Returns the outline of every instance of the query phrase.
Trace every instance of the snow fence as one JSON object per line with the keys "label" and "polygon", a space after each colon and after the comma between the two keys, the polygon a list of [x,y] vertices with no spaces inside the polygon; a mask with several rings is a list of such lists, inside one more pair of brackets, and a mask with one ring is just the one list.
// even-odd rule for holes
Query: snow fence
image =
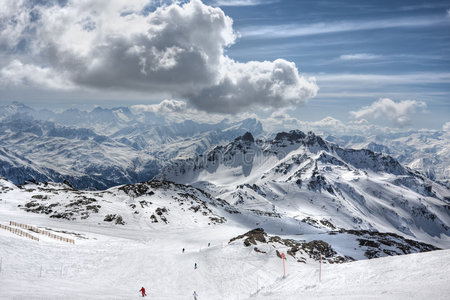
{"label": "snow fence", "polygon": [[[10,225],[30,230],[37,233],[48,236],[51,238],[63,241],[71,244],[75,244],[75,240],[64,237],[57,235],[45,230],[40,229],[36,227],[24,224],[19,223],[12,221],[10,221]],[[39,241],[38,237],[37,240]]]}

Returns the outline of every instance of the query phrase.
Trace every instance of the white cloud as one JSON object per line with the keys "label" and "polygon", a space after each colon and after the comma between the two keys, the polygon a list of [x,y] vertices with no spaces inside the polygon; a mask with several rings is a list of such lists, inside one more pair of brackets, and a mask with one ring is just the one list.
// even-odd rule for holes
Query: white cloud
{"label": "white cloud", "polygon": [[147,112],[151,112],[164,114],[177,113],[185,113],[188,109],[186,102],[182,101],[172,100],[166,99],[161,102],[157,104],[149,105],[134,105],[131,107],[134,111]]}
{"label": "white cloud", "polygon": [[273,62],[258,62],[252,61],[244,64],[226,58],[223,77],[217,84],[209,88],[206,88],[197,93],[187,94],[193,105],[202,110],[223,113],[234,113],[254,107],[264,107],[279,108],[297,104],[304,104],[308,98],[316,96],[318,89],[314,78],[305,78],[299,75],[295,64],[281,59],[278,59]]}
{"label": "white cloud", "polygon": [[395,129],[385,127],[381,127],[371,124],[364,120],[345,123],[333,117],[329,116],[317,121],[303,121],[291,116],[286,109],[284,109],[273,113],[269,116],[264,118],[256,117],[263,125],[263,127],[267,132],[272,133],[289,130],[298,129],[304,132],[312,131],[317,134],[324,136],[333,135],[346,135],[365,134],[377,132],[393,132]]}
{"label": "white cloud", "polygon": [[259,38],[263,39],[270,38],[283,38],[333,33],[356,31],[378,29],[403,28],[435,26],[445,24],[445,18],[423,18],[405,18],[391,19],[371,20],[348,22],[337,22],[306,24],[273,25],[259,26],[252,26],[246,27],[241,30],[240,31],[243,37]]}
{"label": "white cloud", "polygon": [[[2,9],[0,9],[0,51],[9,50],[13,50],[19,41],[24,32],[26,26],[29,21],[30,15],[30,11],[22,8],[26,6],[26,0],[5,0],[7,1],[2,1],[1,5]],[[11,18],[12,15],[15,18]]]}
{"label": "white cloud", "polygon": [[214,4],[218,6],[252,6],[269,4],[279,2],[279,0],[218,0],[214,1]]}
{"label": "white cloud", "polygon": [[190,120],[202,123],[215,123],[226,120],[236,121],[245,119],[246,118],[254,118],[255,114],[243,113],[239,113],[232,116],[201,111],[184,101],[169,99],[165,99],[159,103],[146,105],[141,104],[139,105],[134,105],[130,107],[133,112],[137,114],[144,113],[154,113],[156,118],[161,118],[169,122],[182,122],[188,120]]}
{"label": "white cloud", "polygon": [[448,134],[450,135],[450,122],[446,122],[442,127],[442,130]]}
{"label": "white cloud", "polygon": [[285,109],[280,109],[273,112],[268,116],[263,118],[259,117],[255,117],[263,124],[263,129],[270,133],[295,129],[300,129],[300,121],[292,116],[288,113],[288,108]]}
{"label": "white cloud", "polygon": [[351,121],[348,123],[358,125],[362,125],[369,124],[369,122],[365,119],[361,119],[357,120]]}
{"label": "white cloud", "polygon": [[364,84],[372,86],[375,84],[391,85],[406,84],[438,83],[450,83],[450,73],[438,72],[423,72],[421,73],[397,74],[351,74],[347,73],[327,74],[316,74],[317,81],[320,83],[335,83],[338,87],[347,82],[352,85],[358,84],[359,85]]}
{"label": "white cloud", "polygon": [[336,128],[341,128],[345,127],[345,124],[341,121],[330,116],[328,116],[323,119],[318,121],[312,122],[310,122],[311,125],[316,127],[333,128],[338,129]]}
{"label": "white cloud", "polygon": [[74,88],[72,83],[59,74],[56,74],[53,69],[31,65],[24,64],[17,60],[14,60],[0,70],[0,86],[15,85],[15,86],[30,85],[38,86],[44,89],[68,90]]}
{"label": "white cloud", "polygon": [[396,127],[403,127],[411,123],[411,118],[419,109],[422,110],[426,108],[426,103],[422,101],[408,100],[396,102],[388,98],[383,98],[379,100],[374,102],[369,106],[364,107],[357,111],[351,111],[350,114],[355,118],[359,119],[364,118],[379,119],[386,120],[393,123]]}
{"label": "white cloud", "polygon": [[[59,5],[57,0],[44,5],[26,1],[6,0],[6,13],[0,13],[0,47],[13,58],[18,47],[24,54],[25,60],[17,60],[20,70],[1,65],[0,81],[16,85],[20,83],[40,86],[36,76],[28,74],[25,70],[36,70],[46,74],[49,82],[57,78],[74,86],[105,91],[117,90],[128,91],[139,91],[153,95],[157,93],[166,93],[175,98],[186,100],[199,109],[212,112],[235,113],[251,108],[274,107],[305,103],[307,99],[315,96],[318,88],[313,79],[306,79],[299,74],[295,64],[280,59],[272,62],[236,62],[224,55],[224,49],[235,42],[236,35],[232,27],[233,22],[221,9],[205,5],[199,0],[192,0],[183,4],[164,5],[149,13],[142,13],[149,0],[125,2],[121,0],[90,0],[68,1],[66,5]],[[11,78],[4,76],[5,72],[12,74]],[[54,81],[52,88],[58,88],[58,84]]]}
{"label": "white cloud", "polygon": [[356,53],[354,54],[350,54],[342,55],[338,58],[341,60],[346,60],[344,61],[353,60],[369,60],[378,59],[382,57],[383,56],[367,53]]}

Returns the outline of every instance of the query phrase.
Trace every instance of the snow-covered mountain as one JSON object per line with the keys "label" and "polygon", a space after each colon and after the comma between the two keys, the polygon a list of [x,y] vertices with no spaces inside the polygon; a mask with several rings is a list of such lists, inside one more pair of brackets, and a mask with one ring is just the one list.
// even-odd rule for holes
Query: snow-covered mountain
{"label": "snow-covered mountain", "polygon": [[[14,214],[9,218],[19,218],[26,222],[33,220],[46,223],[54,220],[64,224],[74,224],[86,226],[116,226],[131,229],[155,229],[168,232],[177,229],[192,230],[221,227],[227,227],[233,235],[229,235],[221,242],[243,247],[249,247],[258,253],[280,256],[280,251],[285,251],[299,262],[316,261],[320,260],[319,253],[330,263],[338,263],[376,257],[436,250],[436,246],[416,241],[391,233],[378,233],[373,231],[348,229],[335,227],[330,221],[324,220],[317,221],[312,217],[301,219],[275,212],[254,210],[230,203],[192,186],[157,180],[135,184],[123,185],[100,191],[75,190],[69,183],[45,183],[30,182],[17,186],[5,179],[0,178],[0,200],[6,209],[5,214]],[[296,235],[302,238],[291,238]]]}
{"label": "snow-covered mountain", "polygon": [[278,132],[283,131],[299,129],[305,132],[311,131],[321,136],[326,140],[337,144],[344,148],[363,149],[367,149],[381,153],[388,154],[396,159],[401,163],[413,169],[425,174],[430,178],[450,186],[450,132],[445,125],[440,129],[408,129],[382,126],[371,124],[366,121],[358,122],[344,122],[329,116],[321,120],[313,122],[302,121],[291,118],[291,122],[275,122],[272,120],[266,123],[263,122],[264,129],[270,132],[267,136],[275,136]]}
{"label": "snow-covered mountain", "polygon": [[249,131],[259,135],[262,131],[261,123],[252,118],[237,122],[221,122],[213,124],[204,124],[188,121],[167,124],[150,122],[150,113],[139,115],[134,114],[127,108],[103,109],[99,107],[90,112],[83,112],[73,109],[58,113],[45,110],[38,111],[17,102],[0,108],[0,175],[5,177],[18,184],[28,180],[61,182],[66,180],[78,188],[104,189],[115,185],[145,181],[151,179],[161,167],[175,158],[184,158],[194,156],[205,151],[211,147],[231,141],[237,136]]}
{"label": "snow-covered mountain", "polygon": [[[256,139],[248,132],[226,146],[218,146],[202,155],[166,166],[156,178],[184,184],[189,184],[205,190],[237,207],[259,214],[277,216],[305,222],[318,227],[333,229],[342,228],[348,230],[352,229],[394,233],[406,237],[446,247],[450,246],[450,190],[415,171],[405,167],[392,157],[369,150],[360,150],[346,149],[326,141],[312,133],[305,134],[301,131],[280,132],[271,140]],[[293,230],[297,224],[293,223],[291,228],[280,226],[280,231]]]}
{"label": "snow-covered mountain", "polygon": [[[262,123],[254,119],[247,119],[239,122],[225,121],[210,123],[187,120],[174,122],[158,112],[129,109],[128,107],[106,108],[97,107],[90,111],[71,109],[60,112],[54,112],[46,109],[36,110],[18,102],[0,106],[0,138],[3,142],[0,146],[0,162],[2,166],[0,174],[19,184],[28,179],[55,181],[71,180],[77,188],[94,188],[101,189],[119,184],[137,182],[147,180],[156,174],[162,166],[174,159],[184,159],[198,155],[217,145],[223,145],[248,131],[257,136],[272,136],[263,130]],[[360,133],[343,135],[319,126],[318,130],[327,141],[335,143],[345,148],[366,149],[390,155],[404,165],[423,173],[428,177],[449,186],[450,162],[450,135],[443,131],[419,130],[393,133],[373,130],[364,135]],[[61,150],[48,152],[42,144],[48,144]],[[21,134],[29,135],[29,139],[15,139]],[[88,160],[93,162],[92,170],[87,170]],[[53,127],[51,135],[46,134],[49,127]],[[127,163],[122,159],[125,155],[128,159]],[[331,124],[338,122],[332,119]],[[50,156],[53,160],[48,164]],[[39,151],[34,150],[38,146]]]}
{"label": "snow-covered mountain", "polygon": [[395,158],[401,163],[413,169],[426,174],[429,178],[437,180],[449,186],[450,180],[450,135],[444,131],[420,130],[412,131],[393,133],[382,133],[365,135],[347,135],[341,136],[327,135],[326,140],[332,142],[336,143],[344,147],[359,149],[369,149],[373,151],[388,154]]}
{"label": "snow-covered mountain", "polygon": [[[0,291],[0,298],[49,298],[70,296],[79,299],[128,299],[136,296],[141,286],[146,286],[148,295],[156,299],[185,299],[195,291],[205,299],[297,299],[299,292],[313,299],[333,295],[362,298],[373,297],[445,299],[448,289],[446,278],[448,250],[435,250],[450,247],[450,192],[448,188],[402,165],[392,157],[369,150],[344,149],[311,133],[293,131],[280,133],[270,140],[256,139],[249,131],[229,143],[211,148],[201,155],[168,163],[155,180],[112,187],[103,191],[77,190],[68,181],[61,183],[28,181],[19,186],[4,178],[0,180],[0,246],[1,268],[0,285],[9,287]],[[123,161],[137,149],[118,141],[114,137],[97,135],[94,130],[61,126],[51,122],[22,117],[3,119],[2,135],[9,137],[4,141],[20,142],[22,146],[43,144],[36,149],[46,148],[35,160],[42,161],[42,153],[52,153],[45,165],[56,164],[55,158],[69,157],[84,149],[88,158],[97,149],[104,149],[98,153],[118,159],[117,147],[123,147]],[[33,150],[21,157],[4,147],[1,154],[14,164],[33,166]],[[253,124],[251,120],[214,133],[209,131],[203,136],[226,136]],[[434,277],[433,286],[417,285],[424,275]],[[182,137],[172,142],[168,137],[166,147],[185,144]],[[349,292],[344,286],[347,280],[359,283]],[[283,278],[282,255],[286,257],[287,276]],[[54,236],[74,240],[74,244],[65,244]],[[46,171],[52,173],[49,169],[36,169],[36,177]],[[395,258],[381,257],[413,254]],[[40,241],[28,239],[29,234]]]}
{"label": "snow-covered mountain", "polygon": [[[129,299],[137,296],[141,286],[145,286],[150,297],[157,299],[186,299],[195,291],[207,299],[297,299],[299,291],[308,295],[311,299],[337,293],[345,298],[354,294],[346,289],[343,277],[360,282],[357,286],[358,297],[391,297],[408,299],[413,295],[426,299],[431,296],[442,300],[448,288],[446,277],[448,251],[433,251],[426,255],[387,259],[381,257],[435,250],[435,246],[402,237],[392,233],[334,228],[332,223],[311,214],[309,218],[290,217],[278,212],[260,211],[233,204],[191,186],[162,181],[155,181],[119,186],[102,191],[90,191],[76,190],[66,183],[41,183],[31,182],[18,186],[0,177],[0,246],[1,267],[0,286],[0,298],[36,298],[73,297],[79,299]],[[420,284],[420,290],[410,283],[432,275],[436,277],[430,290]],[[286,277],[283,277],[282,253],[286,258]],[[74,239],[74,244],[65,243],[56,237]],[[323,282],[318,282],[321,268]],[[352,261],[368,258],[372,260],[356,262]],[[40,241],[28,239],[29,234]],[[361,285],[368,288],[366,293]]]}
{"label": "snow-covered mountain", "polygon": [[94,188],[104,188],[121,183],[127,183],[146,180],[154,175],[158,168],[158,162],[151,154],[138,152],[130,147],[103,135],[99,135],[90,129],[65,127],[46,121],[38,121],[27,115],[16,115],[4,119],[0,124],[0,138],[2,142],[0,149],[0,174],[16,183],[22,183],[26,180],[33,179],[39,181],[52,181],[61,182],[68,179],[75,187]]}

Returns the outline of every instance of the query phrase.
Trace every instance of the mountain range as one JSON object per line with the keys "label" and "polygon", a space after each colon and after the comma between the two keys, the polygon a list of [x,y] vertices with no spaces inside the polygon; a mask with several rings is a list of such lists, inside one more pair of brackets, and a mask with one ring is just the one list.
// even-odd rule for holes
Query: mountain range
{"label": "mountain range", "polygon": [[[313,133],[296,130],[267,134],[256,119],[203,125],[189,120],[181,124],[122,124],[114,118],[109,125],[110,133],[101,135],[96,129],[58,124],[54,121],[38,119],[31,113],[15,113],[2,115],[0,124],[1,148],[1,168],[4,178],[0,178],[0,222],[3,228],[9,223],[10,231],[0,230],[0,239],[6,246],[0,249],[3,262],[1,283],[13,287],[7,294],[16,294],[15,288],[30,284],[44,299],[53,293],[55,280],[62,291],[77,282],[86,297],[97,297],[100,292],[88,290],[89,283],[102,277],[113,292],[104,292],[101,296],[120,293],[124,299],[130,297],[129,287],[146,278],[154,291],[173,299],[181,299],[194,288],[213,299],[225,294],[229,298],[254,297],[253,284],[257,281],[256,293],[260,292],[273,299],[281,294],[276,287],[285,283],[280,271],[281,261],[285,262],[289,271],[314,286],[318,271],[324,263],[325,281],[329,286],[331,278],[362,272],[363,265],[380,271],[376,278],[385,280],[386,266],[382,257],[434,251],[433,255],[423,257],[437,265],[437,255],[445,255],[450,247],[450,188],[423,173],[402,164],[392,156],[375,150],[347,148]],[[412,270],[431,275],[432,270],[414,257],[396,260],[397,267],[404,263],[413,264]],[[75,241],[73,245],[61,245],[50,237],[38,233],[42,231]],[[27,234],[39,238],[39,242],[26,239],[14,224],[27,227]],[[374,286],[370,276],[363,279],[367,286]],[[403,283],[411,274],[399,272]],[[375,263],[354,262],[367,259]],[[43,281],[51,290],[40,287]],[[304,291],[312,288],[299,284]],[[438,286],[446,288],[441,278]],[[37,273],[41,281],[33,281]]]}
{"label": "mountain range", "polygon": [[[264,129],[264,121],[251,118],[238,121],[224,120],[216,122],[195,121],[191,120],[178,121],[168,118],[161,112],[120,107],[110,109],[98,107],[90,111],[70,109],[57,113],[47,109],[37,110],[18,102],[14,102],[0,107],[0,174],[18,184],[30,179],[41,181],[70,182],[77,188],[103,189],[117,185],[149,180],[158,173],[162,168],[173,160],[190,158],[203,153],[215,146],[227,144],[248,131],[258,138],[266,137],[273,138],[279,132],[271,132]],[[449,186],[450,162],[450,135],[444,131],[428,130],[412,130],[404,132],[394,132],[379,130],[350,134],[339,129],[343,125],[338,121],[330,118],[320,123],[329,124],[329,127],[313,127],[326,141],[334,143],[346,148],[363,149],[390,155],[402,164],[420,172],[429,178]]]}
{"label": "mountain range", "polygon": [[188,120],[180,123],[156,124],[152,113],[145,113],[141,115],[132,114],[128,108],[105,109],[97,108],[87,113],[74,109],[58,113],[42,110],[37,111],[20,103],[14,103],[0,108],[0,174],[18,185],[27,180],[62,182],[69,181],[75,188],[103,189],[121,184],[132,183],[149,180],[159,172],[160,168],[172,159],[187,157],[199,154],[213,146],[227,142],[249,130],[258,134],[262,132],[262,124],[252,118],[237,122],[222,122],[210,124],[202,124]]}
{"label": "mountain range", "polygon": [[365,135],[348,135],[336,136],[331,134],[325,135],[327,140],[338,144],[344,147],[358,149],[368,149],[373,151],[391,155],[401,163],[415,170],[420,171],[430,178],[450,186],[450,135],[444,131],[428,130],[412,130],[404,132],[388,133],[390,132]]}
{"label": "mountain range", "polygon": [[[120,185],[147,182],[152,179],[192,186],[254,216],[270,216],[268,227],[258,223],[272,233],[276,219],[291,220],[279,228],[285,232],[296,232],[299,221],[325,230],[362,230],[392,233],[446,248],[448,242],[450,197],[449,188],[431,176],[403,165],[391,155],[388,147],[373,143],[366,145],[368,149],[343,148],[335,142],[362,146],[366,140],[355,136],[337,138],[329,135],[325,139],[311,132],[306,133],[296,130],[271,134],[264,131],[261,123],[252,118],[237,122],[225,121],[209,124],[189,121],[162,124],[151,117],[154,113],[137,114],[126,108],[103,109],[98,108],[86,113],[73,109],[58,113],[37,111],[17,102],[1,109],[0,135],[2,142],[0,149],[0,175],[17,185],[31,180],[35,182],[64,182],[76,189],[102,190]],[[99,133],[106,128],[104,135]],[[436,137],[427,139],[433,142]]]}
{"label": "mountain range", "polygon": [[164,167],[156,179],[191,185],[206,191],[234,205],[261,215],[270,215],[293,220],[289,225],[279,230],[295,232],[300,220],[316,226],[332,229],[339,228],[386,232],[390,232],[428,242],[447,245],[449,233],[450,189],[413,170],[402,165],[392,157],[365,149],[361,150],[346,149],[325,140],[311,132],[306,134],[298,131],[280,132],[272,140],[254,139],[251,133],[247,133],[225,146],[218,146],[207,152],[194,158],[176,161],[172,164]]}

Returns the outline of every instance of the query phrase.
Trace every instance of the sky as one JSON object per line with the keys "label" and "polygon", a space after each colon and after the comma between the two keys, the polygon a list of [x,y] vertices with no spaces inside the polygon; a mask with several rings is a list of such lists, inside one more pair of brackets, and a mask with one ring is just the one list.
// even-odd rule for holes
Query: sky
{"label": "sky", "polygon": [[450,1],[436,1],[292,0],[196,0],[187,1],[141,0],[128,1],[115,0],[0,0],[0,102],[19,101],[31,106],[59,109],[73,107],[88,108],[97,105],[105,107],[140,105],[157,105],[164,100],[164,107],[188,115],[197,113],[222,118],[236,118],[253,115],[280,123],[329,121],[330,117],[348,124],[374,124],[405,130],[412,128],[440,129],[449,127],[450,111]]}

